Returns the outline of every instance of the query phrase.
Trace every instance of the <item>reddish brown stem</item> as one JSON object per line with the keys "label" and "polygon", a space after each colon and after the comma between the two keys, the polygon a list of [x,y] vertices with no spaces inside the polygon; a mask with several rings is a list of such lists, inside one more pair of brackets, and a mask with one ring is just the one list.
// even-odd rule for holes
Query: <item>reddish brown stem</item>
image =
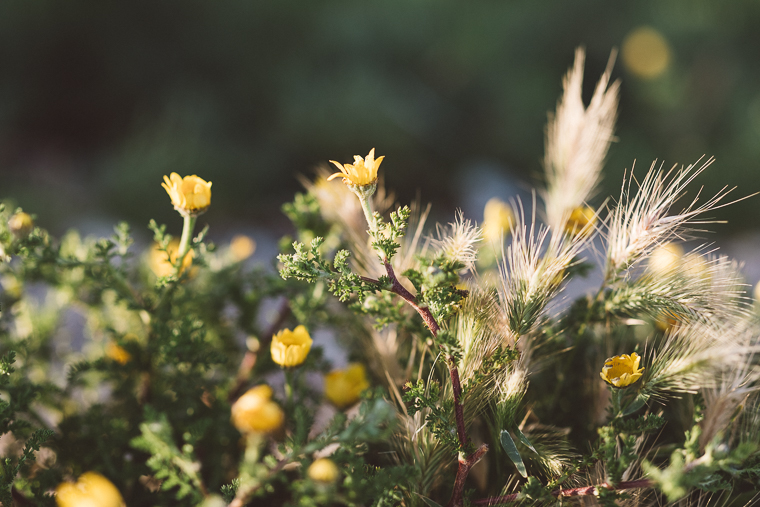
{"label": "reddish brown stem", "polygon": [[[419,305],[417,299],[400,283],[390,262],[384,258],[383,263],[391,284],[391,291],[406,301],[422,318],[433,335],[437,337],[440,327],[428,307]],[[488,446],[484,443],[473,453],[465,458],[460,451],[457,473],[451,498],[446,507],[461,507],[463,503],[463,493],[466,480],[470,470],[482,457],[488,451]],[[469,441],[466,431],[461,397],[462,391],[457,365],[453,357],[449,357],[448,361],[453,393],[455,418],[460,449],[467,449]],[[376,280],[363,278],[364,282],[375,283],[380,283]]]}
{"label": "reddish brown stem", "polygon": [[[609,484],[605,483],[595,486],[590,486],[568,489],[562,489],[551,492],[554,497],[568,497],[575,496],[596,495],[599,489],[606,489],[612,491],[619,491],[652,487],[655,483],[649,479],[641,479],[633,481],[625,481],[619,483],[614,487]],[[475,501],[473,505],[495,505],[514,502],[519,499],[519,493],[516,493],[508,495],[488,498]]]}

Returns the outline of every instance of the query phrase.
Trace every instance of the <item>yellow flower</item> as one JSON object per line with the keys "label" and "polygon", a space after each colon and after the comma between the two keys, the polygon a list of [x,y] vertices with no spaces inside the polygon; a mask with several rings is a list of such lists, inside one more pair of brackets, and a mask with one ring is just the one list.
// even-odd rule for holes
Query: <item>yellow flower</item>
{"label": "yellow flower", "polygon": [[359,399],[361,393],[369,387],[364,366],[357,363],[353,363],[343,370],[334,370],[325,376],[325,394],[329,401],[339,408],[345,408],[356,403]]}
{"label": "yellow flower", "polygon": [[76,483],[66,482],[60,484],[56,489],[56,501],[59,507],[121,507],[125,505],[122,496],[116,487],[107,479],[98,473],[92,472],[86,472],[80,476]]}
{"label": "yellow flower", "polygon": [[655,274],[666,274],[676,269],[681,262],[684,252],[682,247],[675,243],[666,243],[654,249],[648,260],[648,269]]}
{"label": "yellow flower", "polygon": [[[166,252],[160,250],[158,243],[154,243],[149,254],[148,263],[151,269],[157,277],[168,276],[174,273],[174,263],[176,262],[179,251],[179,240],[175,238],[169,244],[167,248],[169,255],[168,260]],[[180,273],[182,273],[192,265],[193,250],[190,250],[183,260]]]}
{"label": "yellow flower", "polygon": [[29,235],[34,226],[34,222],[31,216],[24,212],[18,212],[11,217],[8,222],[9,230],[17,237],[21,238]]}
{"label": "yellow flower", "polygon": [[210,204],[211,196],[211,182],[207,182],[196,175],[181,177],[176,173],[173,172],[169,177],[165,176],[162,185],[169,195],[174,206],[177,211],[184,215],[191,215],[196,216],[206,211]]}
{"label": "yellow flower", "polygon": [[245,235],[237,235],[232,238],[230,245],[230,251],[234,259],[239,262],[249,258],[255,252],[256,246],[256,242],[251,238]]}
{"label": "yellow flower", "polygon": [[336,481],[339,475],[339,470],[333,461],[327,458],[320,458],[313,462],[308,468],[307,473],[309,478],[315,481],[326,483],[332,483]]}
{"label": "yellow flower", "polygon": [[271,388],[266,385],[259,385],[249,390],[238,399],[231,408],[231,420],[233,424],[243,434],[270,432],[280,428],[284,419],[284,414],[279,405],[271,400],[272,394]]}
{"label": "yellow flower", "polygon": [[612,357],[606,360],[600,375],[604,381],[616,387],[626,387],[636,382],[643,374],[644,368],[639,368],[640,356],[635,352],[629,355],[627,354]]}
{"label": "yellow flower", "polygon": [[587,206],[579,206],[572,211],[565,226],[566,232],[571,235],[574,236],[582,232],[585,235],[589,233],[593,230],[592,226],[596,221],[596,216],[594,210]]}
{"label": "yellow flower", "polygon": [[283,367],[292,367],[297,366],[304,362],[309,352],[313,342],[307,330],[303,325],[299,325],[292,331],[285,329],[274,335],[272,339],[271,348],[271,354],[274,362]]}
{"label": "yellow flower", "polygon": [[106,350],[106,356],[114,361],[119,363],[123,365],[127,364],[132,358],[131,354],[125,350],[125,349],[114,342],[109,342],[108,346]]}
{"label": "yellow flower", "polygon": [[508,233],[515,222],[514,215],[510,206],[499,198],[493,197],[486,203],[484,211],[484,218],[482,226],[483,232],[485,239],[492,242],[501,240],[504,234]]}
{"label": "yellow flower", "polygon": [[329,161],[334,164],[340,171],[331,175],[327,180],[329,181],[342,175],[344,183],[359,186],[373,185],[376,182],[378,169],[385,156],[382,156],[377,159],[374,158],[375,149],[373,148],[364,159],[360,156],[354,156],[354,164],[341,164],[333,160]]}

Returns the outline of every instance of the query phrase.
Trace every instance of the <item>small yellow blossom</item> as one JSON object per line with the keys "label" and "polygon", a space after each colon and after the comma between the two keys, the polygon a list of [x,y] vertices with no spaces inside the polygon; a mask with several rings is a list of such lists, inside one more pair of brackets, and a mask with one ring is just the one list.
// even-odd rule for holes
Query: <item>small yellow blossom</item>
{"label": "small yellow blossom", "polygon": [[[149,266],[157,277],[168,276],[174,273],[174,264],[177,260],[177,256],[179,252],[179,240],[175,238],[169,244],[167,248],[169,255],[167,260],[167,253],[160,249],[158,243],[154,243],[151,249],[148,260]],[[182,263],[180,274],[192,265],[192,259],[194,254],[193,250],[189,250]]]}
{"label": "small yellow blossom", "polygon": [[125,505],[124,501],[119,491],[110,481],[100,474],[93,472],[86,472],[80,476],[76,483],[66,482],[60,484],[56,489],[56,502],[59,507],[121,507]]}
{"label": "small yellow blossom", "polygon": [[304,362],[309,352],[313,341],[304,325],[299,325],[293,331],[286,329],[283,330],[273,336],[271,346],[271,353],[273,361],[279,365],[285,367],[292,367],[297,366]]}
{"label": "small yellow blossom", "polygon": [[169,195],[174,206],[177,211],[184,215],[196,216],[206,211],[210,204],[211,196],[211,182],[207,182],[201,178],[195,175],[181,177],[176,173],[172,172],[169,177],[165,176],[162,185]]}
{"label": "small yellow blossom", "polygon": [[352,405],[358,401],[361,393],[369,387],[364,366],[358,363],[354,363],[342,370],[334,370],[325,376],[325,394],[329,401],[339,408],[345,408]]}
{"label": "small yellow blossom", "polygon": [[244,235],[235,235],[230,242],[230,251],[234,260],[240,262],[250,257],[255,252],[256,246],[256,242],[248,236]]}
{"label": "small yellow blossom", "polygon": [[308,468],[307,473],[309,478],[315,481],[325,483],[332,483],[336,481],[339,475],[339,469],[333,461],[327,458],[320,458],[313,462]]}
{"label": "small yellow blossom", "polygon": [[507,203],[496,197],[493,197],[486,203],[484,211],[484,218],[482,226],[483,232],[485,239],[491,242],[500,241],[504,235],[510,231],[515,221],[512,209]]}
{"label": "small yellow blossom", "polygon": [[639,368],[640,360],[640,356],[635,352],[629,355],[627,353],[620,356],[615,356],[607,359],[600,374],[601,378],[606,382],[616,387],[626,387],[636,382],[643,374],[644,368]]}
{"label": "small yellow blossom", "polygon": [[648,260],[648,269],[653,273],[661,275],[666,274],[676,269],[680,264],[684,254],[683,248],[679,245],[675,243],[665,243],[654,249]]}
{"label": "small yellow blossom", "polygon": [[284,420],[284,413],[277,403],[271,401],[272,391],[268,385],[259,385],[249,390],[234,403],[231,410],[231,420],[233,424],[243,434],[271,432],[279,428]]}
{"label": "small yellow blossom", "polygon": [[593,209],[588,206],[579,206],[572,211],[566,223],[565,228],[566,232],[572,236],[578,235],[579,233],[588,234],[593,230],[592,226],[596,221],[596,215]]}
{"label": "small yellow blossom", "polygon": [[114,342],[109,342],[106,351],[106,356],[119,364],[124,365],[128,363],[132,358],[131,354],[122,347]]}
{"label": "small yellow blossom", "polygon": [[377,179],[377,173],[384,156],[374,159],[375,150],[373,147],[365,158],[358,155],[354,156],[354,164],[341,164],[333,160],[329,161],[334,164],[341,172],[330,175],[328,181],[338,177],[343,177],[344,183],[359,186],[365,186],[374,184]]}
{"label": "small yellow blossom", "polygon": [[34,222],[31,216],[24,212],[17,212],[8,220],[8,226],[10,230],[15,236],[19,238],[28,236],[34,226]]}

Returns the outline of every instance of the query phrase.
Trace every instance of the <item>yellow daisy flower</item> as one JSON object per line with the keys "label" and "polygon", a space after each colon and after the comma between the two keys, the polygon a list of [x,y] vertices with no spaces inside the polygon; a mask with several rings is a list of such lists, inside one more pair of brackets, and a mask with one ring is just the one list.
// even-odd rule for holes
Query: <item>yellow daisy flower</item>
{"label": "yellow daisy flower", "polygon": [[234,403],[231,409],[231,420],[233,424],[243,434],[271,432],[279,428],[284,420],[284,413],[277,403],[271,401],[272,389],[266,385],[259,385],[249,390]]}
{"label": "yellow daisy flower", "polygon": [[117,488],[106,477],[94,472],[86,472],[80,476],[76,483],[66,482],[60,484],[56,489],[56,502],[59,507],[124,507],[124,503],[123,498]]}
{"label": "yellow daisy flower", "polygon": [[330,161],[341,171],[333,174],[327,179],[329,181],[337,177],[343,177],[344,183],[359,186],[365,186],[374,184],[377,180],[378,169],[385,156],[375,159],[375,148],[372,148],[365,158],[358,156],[354,156],[354,164],[341,164],[333,160]]}

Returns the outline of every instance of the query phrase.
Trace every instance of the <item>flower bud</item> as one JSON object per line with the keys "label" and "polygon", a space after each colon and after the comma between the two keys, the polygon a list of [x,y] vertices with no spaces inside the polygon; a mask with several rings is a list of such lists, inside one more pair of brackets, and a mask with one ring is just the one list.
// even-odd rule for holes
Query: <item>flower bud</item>
{"label": "flower bud", "polygon": [[364,366],[358,363],[354,363],[342,370],[334,370],[325,376],[325,397],[338,408],[342,409],[352,405],[358,401],[361,393],[369,387]]}
{"label": "flower bud", "polygon": [[313,462],[308,468],[307,473],[309,478],[315,481],[325,483],[333,483],[338,479],[340,471],[334,462],[327,458],[320,458]]}
{"label": "flower bud", "polygon": [[231,420],[233,424],[243,434],[271,432],[279,428],[284,420],[284,414],[280,407],[275,402],[271,401],[272,391],[268,385],[259,385],[249,390],[234,403],[231,410]]}
{"label": "flower bud", "polygon": [[34,227],[34,222],[31,216],[24,212],[18,212],[11,217],[8,222],[8,226],[13,235],[18,238],[27,237]]}
{"label": "flower bud", "polygon": [[309,352],[313,341],[304,325],[299,325],[292,331],[285,329],[274,335],[272,341],[270,349],[273,361],[283,367],[292,367],[297,366],[304,362]]}
{"label": "flower bud", "polygon": [[107,479],[98,473],[92,472],[86,472],[80,476],[76,483],[66,482],[60,484],[56,489],[56,502],[59,507],[121,507],[125,505],[122,496],[116,487]]}
{"label": "flower bud", "polygon": [[176,173],[172,172],[169,177],[165,176],[162,185],[169,195],[174,206],[174,208],[184,216],[196,216],[206,211],[210,205],[211,193],[210,189],[212,184],[195,175],[181,177]]}

